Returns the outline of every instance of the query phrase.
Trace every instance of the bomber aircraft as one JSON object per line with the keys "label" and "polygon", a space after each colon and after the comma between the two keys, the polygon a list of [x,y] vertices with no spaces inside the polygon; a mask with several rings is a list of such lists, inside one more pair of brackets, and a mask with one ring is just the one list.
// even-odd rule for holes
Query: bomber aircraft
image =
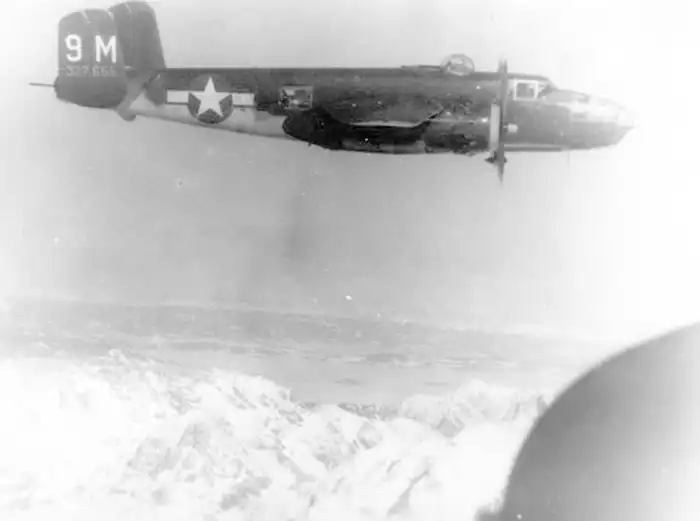
{"label": "bomber aircraft", "polygon": [[439,65],[419,65],[379,68],[344,67],[270,68],[166,68],[156,13],[147,2],[122,2],[107,9],[88,9],[67,14],[59,22],[58,76],[52,84],[35,83],[31,85],[53,87],[58,99],[84,107],[115,110],[127,122],[141,116],[268,137],[287,137],[331,150],[408,154],[449,152],[468,155],[490,153],[487,161],[496,165],[502,181],[507,151],[555,151],[604,147],[618,144],[634,126],[632,114],[616,102],[556,87],[549,79],[541,75],[508,73],[506,61],[501,62],[497,71],[478,71],[469,56],[452,54]]}

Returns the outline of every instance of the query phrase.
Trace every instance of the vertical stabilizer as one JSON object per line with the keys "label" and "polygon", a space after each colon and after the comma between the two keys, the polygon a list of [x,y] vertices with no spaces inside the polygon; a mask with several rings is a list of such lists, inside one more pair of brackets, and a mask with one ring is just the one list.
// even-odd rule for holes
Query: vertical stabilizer
{"label": "vertical stabilizer", "polygon": [[124,2],[107,9],[90,9],[74,12],[63,17],[59,23],[58,46],[58,77],[54,86],[59,99],[87,107],[113,108],[118,106],[125,96],[129,79],[141,72],[166,68],[156,16],[151,6],[144,2]]}

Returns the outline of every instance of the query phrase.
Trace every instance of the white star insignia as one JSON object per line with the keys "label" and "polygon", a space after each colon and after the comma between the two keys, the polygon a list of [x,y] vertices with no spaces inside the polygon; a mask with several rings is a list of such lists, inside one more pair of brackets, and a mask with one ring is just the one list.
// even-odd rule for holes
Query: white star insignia
{"label": "white star insignia", "polygon": [[224,115],[222,111],[220,102],[231,96],[231,93],[220,92],[216,91],[212,77],[209,77],[204,90],[199,92],[191,91],[191,93],[200,103],[197,113],[198,117],[210,110],[216,113],[218,116],[223,117]]}

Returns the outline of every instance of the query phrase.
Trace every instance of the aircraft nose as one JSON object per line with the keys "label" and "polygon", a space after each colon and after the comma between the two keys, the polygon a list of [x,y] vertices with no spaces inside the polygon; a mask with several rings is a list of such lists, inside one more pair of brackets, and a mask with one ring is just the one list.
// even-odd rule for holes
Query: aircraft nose
{"label": "aircraft nose", "polygon": [[630,110],[624,107],[619,106],[617,115],[616,122],[619,127],[623,129],[629,130],[635,127],[636,123],[636,117],[634,113]]}
{"label": "aircraft nose", "polygon": [[588,102],[582,107],[585,114],[585,118],[592,122],[610,123],[615,124],[621,127],[634,127],[634,117],[632,113],[621,105],[613,101],[591,97]]}
{"label": "aircraft nose", "polygon": [[569,108],[571,120],[571,142],[585,148],[615,145],[620,142],[635,126],[635,116],[631,111],[620,104],[611,100],[575,93],[569,93],[570,98],[564,103]]}
{"label": "aircraft nose", "polygon": [[635,127],[635,115],[628,109],[616,102],[606,99],[590,97],[587,105],[584,109],[585,115],[583,119],[589,122],[590,128],[603,145],[608,145],[617,144]]}

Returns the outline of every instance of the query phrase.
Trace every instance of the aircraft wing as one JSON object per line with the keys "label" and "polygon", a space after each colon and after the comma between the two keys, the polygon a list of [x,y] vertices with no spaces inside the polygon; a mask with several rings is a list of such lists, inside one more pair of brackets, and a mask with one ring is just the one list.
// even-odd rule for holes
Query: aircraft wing
{"label": "aircraft wing", "polygon": [[396,152],[399,148],[422,150],[420,140],[426,125],[443,111],[443,104],[420,94],[403,92],[396,89],[371,89],[361,86],[351,85],[315,88],[313,92],[314,104],[294,98],[285,101],[294,107],[283,112],[269,109],[277,106],[277,89],[232,88],[235,79],[243,74],[235,70],[202,71],[194,69],[178,70],[168,69],[152,74],[135,75],[131,80],[117,112],[125,119],[130,121],[137,115],[190,124],[202,124],[219,129],[269,137],[289,137],[330,149],[349,149]]}
{"label": "aircraft wing", "polygon": [[374,91],[366,93],[362,92],[356,92],[344,98],[325,102],[322,106],[330,116],[341,123],[358,127],[412,128],[422,124],[438,115],[443,110],[443,106],[438,102],[422,95],[408,95],[403,93],[391,92],[382,93]]}
{"label": "aircraft wing", "polygon": [[396,153],[417,153],[425,151],[425,145],[422,140],[423,135],[431,120],[443,112],[443,105],[420,94],[402,92],[397,90],[386,92],[365,92],[360,89],[349,92],[346,90],[321,97],[313,108],[288,114],[282,125],[286,135],[305,142],[333,150],[351,150]]}
{"label": "aircraft wing", "polygon": [[509,152],[560,152],[568,150],[564,146],[553,144],[544,144],[534,143],[530,144],[526,143],[521,143],[513,144],[506,142],[504,145],[505,150]]}

